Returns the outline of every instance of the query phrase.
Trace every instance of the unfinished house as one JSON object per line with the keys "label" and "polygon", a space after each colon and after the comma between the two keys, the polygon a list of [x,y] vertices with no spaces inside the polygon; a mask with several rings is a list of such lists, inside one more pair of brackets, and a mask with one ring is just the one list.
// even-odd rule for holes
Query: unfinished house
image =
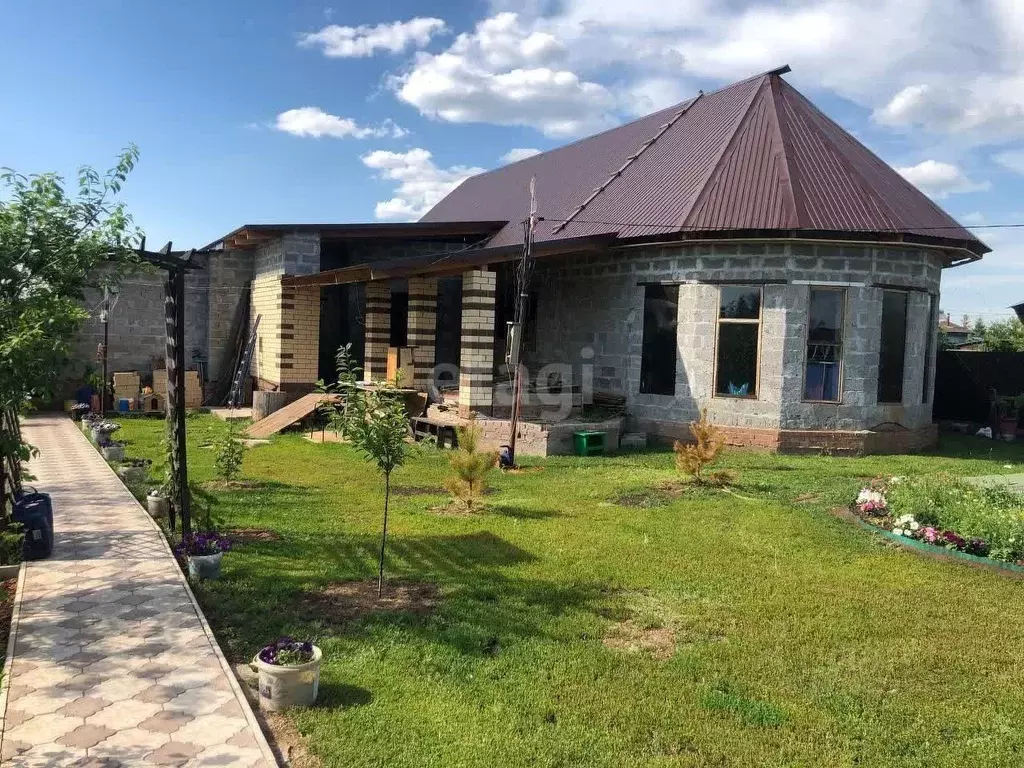
{"label": "unfinished house", "polygon": [[[573,431],[595,429],[607,432],[612,448],[623,431],[680,439],[703,409],[731,443],[788,451],[873,452],[914,450],[936,441],[931,406],[941,270],[979,259],[988,248],[788,84],[782,68],[706,94],[620,127],[468,179],[414,224],[241,226],[207,248],[210,297],[227,273],[233,285],[251,284],[250,317],[261,316],[253,373],[256,387],[302,393],[333,374],[333,352],[350,342],[370,379],[387,376],[389,357],[400,361],[413,387],[434,391],[431,416],[455,421],[474,412],[492,443],[508,442],[509,373],[504,362],[507,330],[517,293],[513,271],[522,252],[531,178],[536,180],[537,213],[522,351],[527,374],[519,452],[544,454],[571,450]],[[209,301],[196,322],[205,323],[208,358],[215,359],[214,340],[231,307]]]}

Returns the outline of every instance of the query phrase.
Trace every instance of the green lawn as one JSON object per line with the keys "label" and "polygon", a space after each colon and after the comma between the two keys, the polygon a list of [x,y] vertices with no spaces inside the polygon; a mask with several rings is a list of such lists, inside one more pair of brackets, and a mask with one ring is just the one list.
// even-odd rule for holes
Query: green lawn
{"label": "green lawn", "polygon": [[[329,766],[1006,766],[1024,763],[1024,582],[895,549],[828,513],[876,474],[1021,472],[1024,449],[969,438],[947,439],[934,455],[852,459],[731,452],[722,463],[740,474],[734,494],[703,490],[645,508],[620,506],[609,501],[676,477],[670,452],[536,461],[542,472],[495,476],[489,511],[472,517],[431,513],[445,496],[394,497],[387,565],[391,577],[435,582],[444,598],[429,618],[379,613],[342,627],[324,624],[299,605],[302,593],[336,581],[374,577],[383,498],[381,481],[368,464],[346,445],[313,445],[297,435],[283,435],[246,453],[244,475],[263,486],[217,493],[227,526],[273,529],[281,541],[245,545],[226,557],[224,577],[196,591],[228,656],[246,660],[266,641],[282,634],[313,638],[325,651],[321,707],[293,714],[314,752]],[[674,628],[677,650],[667,661],[608,649],[601,641],[612,624],[632,616],[638,624]],[[214,477],[210,436],[224,426],[210,416],[190,419],[190,474],[200,482]],[[438,486],[445,476],[445,454],[427,450],[394,476],[398,486]],[[126,419],[121,433],[130,454],[157,457],[162,422]]]}

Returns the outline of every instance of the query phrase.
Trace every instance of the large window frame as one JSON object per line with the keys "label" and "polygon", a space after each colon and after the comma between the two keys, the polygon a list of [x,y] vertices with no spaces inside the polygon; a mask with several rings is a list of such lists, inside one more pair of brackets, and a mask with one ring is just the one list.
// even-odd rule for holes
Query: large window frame
{"label": "large window frame", "polygon": [[[902,405],[906,393],[904,389],[904,380],[906,373],[907,341],[907,333],[909,324],[910,296],[909,291],[883,289],[883,298],[880,322],[880,333],[878,377],[876,392],[876,402],[881,405]],[[883,373],[888,371],[884,346],[886,338],[886,320],[885,303],[887,299],[897,296],[902,297],[903,307],[901,349],[898,368],[899,375],[893,377],[893,381],[883,382]],[[883,398],[883,386],[892,387],[892,393],[886,393]],[[896,360],[897,356],[892,354],[892,360]],[[895,395],[898,387],[898,396]]]}
{"label": "large window frame", "polygon": [[[764,284],[745,284],[722,284],[718,286],[718,294],[716,324],[715,329],[714,360],[712,380],[712,397],[719,398],[750,400],[758,400],[760,388],[760,365],[761,361],[764,297]],[[756,349],[754,369],[753,391],[745,394],[734,394],[727,392],[720,392],[718,384],[719,368],[719,354],[721,347],[721,330],[723,325],[756,325],[756,333],[755,337]],[[756,318],[722,318],[722,309],[723,291],[728,289],[744,289],[758,292],[758,310]]]}
{"label": "large window frame", "polygon": [[[644,285],[643,310],[643,324],[641,337],[640,394],[662,396],[675,396],[678,370],[678,331],[679,285],[651,283]],[[666,361],[670,357],[671,367]]]}
{"label": "large window frame", "polygon": [[[843,403],[844,379],[845,366],[843,357],[845,345],[848,298],[846,287],[811,285],[808,291],[807,320],[805,324],[804,355],[802,380],[801,385],[802,402],[811,403],[839,404]],[[807,379],[808,367],[811,362],[810,351],[812,343],[822,346],[832,346],[836,347],[835,356],[839,369],[838,373],[837,394],[836,399],[817,399],[807,397]],[[811,307],[814,292],[831,292],[840,294],[839,341],[833,345],[826,342],[816,342],[811,340]]]}

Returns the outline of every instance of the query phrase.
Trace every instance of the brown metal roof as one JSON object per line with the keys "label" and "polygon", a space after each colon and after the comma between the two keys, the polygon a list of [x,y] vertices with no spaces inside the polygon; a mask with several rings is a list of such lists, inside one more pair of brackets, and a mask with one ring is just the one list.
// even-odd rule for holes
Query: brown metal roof
{"label": "brown metal roof", "polygon": [[528,181],[535,175],[540,222],[535,236],[538,242],[613,232],[619,239],[740,235],[812,237],[875,240],[912,240],[966,250],[978,256],[991,250],[782,79],[788,66],[698,97],[625,125],[466,180],[423,217],[421,223],[479,219],[509,221],[488,244],[497,248],[522,242],[521,221],[528,217]]}

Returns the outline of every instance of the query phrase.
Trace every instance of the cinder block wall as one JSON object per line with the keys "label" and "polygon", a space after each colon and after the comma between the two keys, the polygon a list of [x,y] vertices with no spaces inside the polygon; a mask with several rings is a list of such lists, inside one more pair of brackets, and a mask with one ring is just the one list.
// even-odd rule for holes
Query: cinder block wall
{"label": "cinder block wall", "polygon": [[[550,362],[571,363],[579,380],[583,363],[593,364],[594,390],[623,394],[635,425],[655,427],[678,425],[678,433],[706,407],[715,423],[750,430],[865,430],[890,422],[916,430],[931,424],[931,393],[921,398],[925,366],[934,367],[934,342],[930,359],[925,359],[929,332],[934,332],[934,315],[929,319],[927,292],[938,295],[942,261],[938,252],[926,249],[768,243],[645,247],[539,262],[534,281],[538,291],[537,350],[529,360],[533,371]],[[763,286],[759,392],[756,400],[712,396],[719,289],[715,281],[783,281]],[[802,403],[809,287],[792,281],[864,283],[865,287],[847,287],[843,358],[843,391],[841,404]],[[672,397],[639,393],[643,322],[644,282],[679,283],[678,357],[675,393]],[[903,404],[886,405],[876,402],[882,289],[878,284],[917,289],[909,294]]]}
{"label": "cinder block wall", "polygon": [[[203,268],[187,273],[185,291],[185,356],[187,365],[191,365],[193,352],[197,350],[208,362],[208,376],[216,378],[215,370],[227,333],[221,322],[230,323],[230,316],[247,287],[246,255],[212,253],[196,255],[195,260]],[[155,359],[164,360],[166,340],[164,309],[164,291],[165,273],[154,268],[142,268],[124,279],[116,305],[110,315],[108,365],[110,372],[136,370],[148,373]],[[87,362],[99,368],[96,350],[104,335],[100,317],[103,293],[91,289],[86,291],[84,305],[90,313],[72,347],[72,357],[80,365]]]}

